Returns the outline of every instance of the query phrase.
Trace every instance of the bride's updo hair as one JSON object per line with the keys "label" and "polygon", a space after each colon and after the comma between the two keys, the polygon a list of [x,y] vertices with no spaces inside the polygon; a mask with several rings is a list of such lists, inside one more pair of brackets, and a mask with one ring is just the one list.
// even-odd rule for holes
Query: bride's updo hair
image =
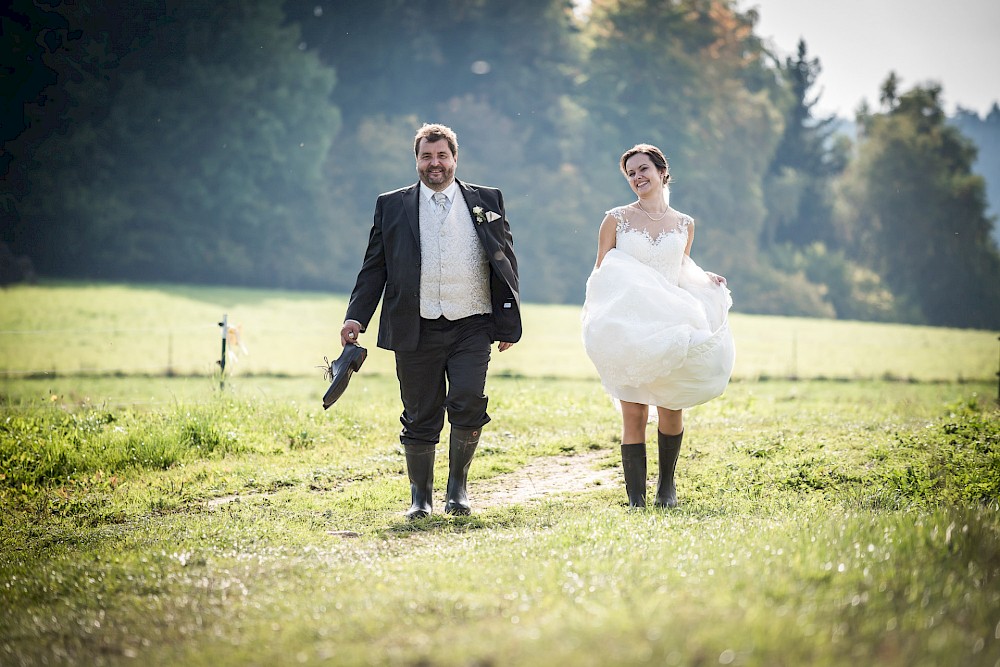
{"label": "bride's updo hair", "polygon": [[655,146],[650,144],[640,143],[627,150],[621,157],[620,162],[620,168],[623,174],[627,177],[626,168],[626,162],[632,157],[638,154],[644,154],[648,156],[658,171],[663,172],[663,184],[666,185],[670,178],[668,162],[661,150]]}

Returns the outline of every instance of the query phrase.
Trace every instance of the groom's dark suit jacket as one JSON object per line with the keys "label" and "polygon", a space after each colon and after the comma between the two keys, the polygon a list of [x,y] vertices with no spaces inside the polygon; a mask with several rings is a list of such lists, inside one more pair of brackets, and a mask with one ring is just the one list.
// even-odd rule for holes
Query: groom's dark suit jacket
{"label": "groom's dark suit jacket", "polygon": [[[381,296],[383,301],[377,343],[379,347],[397,351],[414,351],[418,344],[420,311],[419,299],[421,262],[419,220],[419,203],[420,189],[417,184],[378,196],[367,252],[350,299],[345,319],[357,320],[366,330]],[[458,182],[459,189],[470,212],[476,231],[490,264],[490,285],[492,305],[491,336],[494,341],[517,342],[522,334],[517,267],[509,224],[505,216],[502,193],[498,189]],[[492,212],[500,215],[496,220],[479,222],[472,210],[481,206],[483,217]],[[461,205],[457,198],[453,205]]]}

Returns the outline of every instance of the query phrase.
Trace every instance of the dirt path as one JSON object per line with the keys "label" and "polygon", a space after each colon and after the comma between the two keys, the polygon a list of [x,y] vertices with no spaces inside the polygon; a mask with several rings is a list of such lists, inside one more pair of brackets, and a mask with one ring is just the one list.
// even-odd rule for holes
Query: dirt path
{"label": "dirt path", "polygon": [[470,499],[474,507],[490,507],[523,503],[559,493],[576,493],[589,490],[596,486],[614,486],[620,484],[618,468],[600,466],[607,457],[607,452],[597,451],[583,454],[540,458],[515,471],[470,485]]}
{"label": "dirt path", "polygon": [[[608,456],[607,451],[595,451],[582,454],[539,458],[513,472],[470,484],[470,499],[474,508],[494,507],[528,502],[559,493],[576,493],[589,490],[597,486],[618,486],[622,484],[618,468],[604,465]],[[238,501],[258,497],[263,497],[268,494],[250,494],[246,495],[229,495],[208,500],[206,504],[208,508],[213,509]]]}

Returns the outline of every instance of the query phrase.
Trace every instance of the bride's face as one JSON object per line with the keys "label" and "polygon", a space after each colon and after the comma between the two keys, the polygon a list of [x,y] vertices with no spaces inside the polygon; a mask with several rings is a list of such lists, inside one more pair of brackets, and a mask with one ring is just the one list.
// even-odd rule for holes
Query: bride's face
{"label": "bride's face", "polygon": [[663,186],[663,178],[666,173],[657,169],[648,155],[644,153],[638,153],[627,160],[625,164],[625,174],[631,188],[636,195],[641,198],[653,195],[660,196]]}

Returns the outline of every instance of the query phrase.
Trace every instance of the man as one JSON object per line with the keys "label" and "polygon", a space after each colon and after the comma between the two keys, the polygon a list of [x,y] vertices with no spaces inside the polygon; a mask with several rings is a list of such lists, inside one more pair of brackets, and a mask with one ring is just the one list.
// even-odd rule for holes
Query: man
{"label": "man", "polygon": [[517,265],[500,190],[456,181],[458,144],[456,134],[444,125],[426,124],[415,135],[414,147],[419,183],[378,196],[368,248],[351,297],[341,333],[341,344],[356,343],[367,327],[381,296],[382,300],[377,346],[394,351],[403,409],[401,438],[411,489],[411,506],[406,515],[410,521],[428,516],[432,511],[434,457],[446,413],[451,426],[445,513],[467,515],[471,512],[466,487],[469,467],[479,441],[482,426],[489,422],[485,384],[492,341],[497,341],[500,353],[510,348],[521,336]]}

